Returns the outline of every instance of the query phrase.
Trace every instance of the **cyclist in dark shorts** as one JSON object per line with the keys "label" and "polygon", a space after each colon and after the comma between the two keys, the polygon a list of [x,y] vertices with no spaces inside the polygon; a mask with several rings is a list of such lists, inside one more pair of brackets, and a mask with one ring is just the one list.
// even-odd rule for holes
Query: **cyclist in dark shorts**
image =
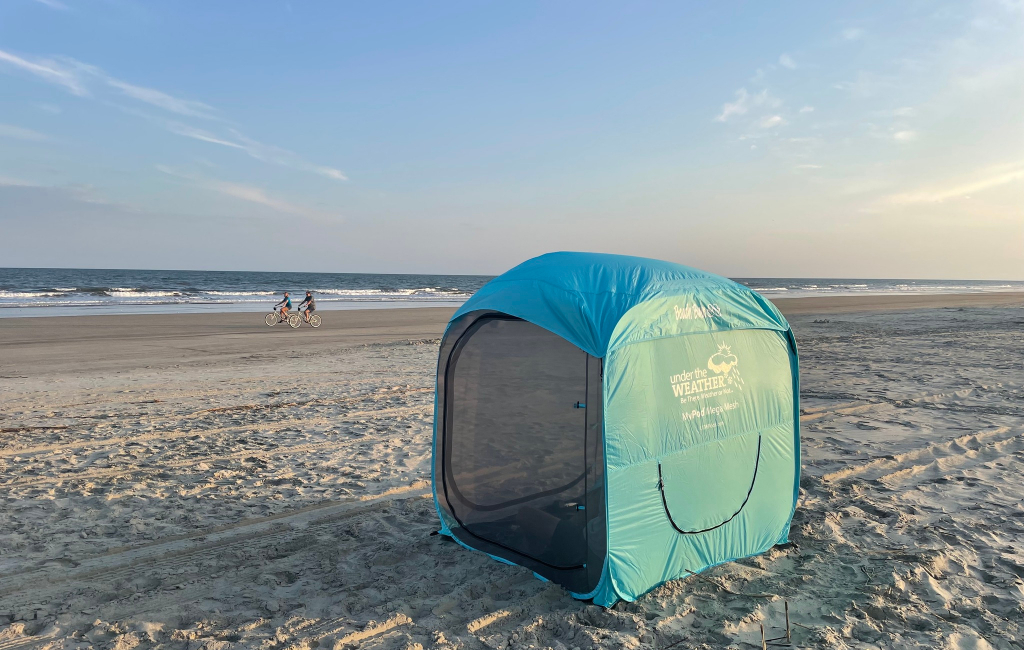
{"label": "cyclist in dark shorts", "polygon": [[315,301],[310,291],[307,291],[305,299],[299,304],[299,310],[303,310],[303,306],[305,305],[304,317],[306,322],[308,323],[312,312],[315,311]]}
{"label": "cyclist in dark shorts", "polygon": [[290,309],[291,311],[292,305],[289,293],[285,291],[283,300],[276,304],[274,307],[281,307],[281,314],[280,318],[282,321],[287,319],[287,314]]}

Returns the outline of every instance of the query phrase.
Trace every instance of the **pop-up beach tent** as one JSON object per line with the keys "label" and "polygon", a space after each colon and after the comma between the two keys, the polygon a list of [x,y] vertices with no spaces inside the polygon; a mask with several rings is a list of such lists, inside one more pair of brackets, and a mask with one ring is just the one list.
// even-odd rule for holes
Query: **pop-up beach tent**
{"label": "pop-up beach tent", "polygon": [[521,565],[569,590],[573,595],[608,607],[620,599],[632,600],[664,582],[738,558],[757,554],[787,540],[799,482],[798,369],[796,346],[788,323],[775,307],[757,293],[727,279],[676,264],[634,257],[564,252],[535,257],[487,283],[455,313],[441,343],[437,379],[433,460],[433,492],[443,534],[501,561]]}

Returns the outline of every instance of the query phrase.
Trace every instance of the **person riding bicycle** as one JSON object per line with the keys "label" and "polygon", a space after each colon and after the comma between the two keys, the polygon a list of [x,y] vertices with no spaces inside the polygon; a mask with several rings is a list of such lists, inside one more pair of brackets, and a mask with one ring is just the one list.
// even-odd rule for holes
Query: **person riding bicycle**
{"label": "person riding bicycle", "polygon": [[285,291],[283,300],[278,303],[273,307],[281,307],[280,314],[280,321],[286,320],[288,312],[292,307],[289,293]]}
{"label": "person riding bicycle", "polygon": [[302,311],[305,304],[304,318],[307,323],[310,321],[310,316],[313,311],[315,311],[315,301],[312,295],[311,291],[307,291],[305,299],[299,304],[299,310]]}

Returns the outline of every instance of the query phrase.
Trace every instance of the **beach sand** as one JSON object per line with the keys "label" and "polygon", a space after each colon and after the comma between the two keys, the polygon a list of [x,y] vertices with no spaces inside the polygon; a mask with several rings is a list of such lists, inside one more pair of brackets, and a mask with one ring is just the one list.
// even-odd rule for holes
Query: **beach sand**
{"label": "beach sand", "polygon": [[0,319],[0,650],[19,648],[532,648],[759,648],[762,623],[770,636],[782,635],[787,602],[795,648],[1024,648],[1024,294],[777,300],[795,328],[802,364],[803,479],[789,545],[664,585],[638,600],[608,610],[571,599],[563,590],[439,537],[429,484],[434,371],[439,337],[451,309],[418,309],[324,312],[322,329],[266,327],[260,314],[143,315]]}

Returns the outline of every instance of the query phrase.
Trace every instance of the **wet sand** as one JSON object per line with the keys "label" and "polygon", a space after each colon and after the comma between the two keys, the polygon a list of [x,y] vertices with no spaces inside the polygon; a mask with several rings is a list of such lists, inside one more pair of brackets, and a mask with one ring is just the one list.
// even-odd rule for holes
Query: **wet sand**
{"label": "wet sand", "polygon": [[267,328],[260,314],[146,315],[0,319],[0,648],[508,648],[760,648],[759,623],[778,636],[787,601],[797,648],[1020,648],[1024,639],[1024,295],[815,298],[776,301],[795,326],[802,362],[803,481],[791,545],[667,584],[635,602],[606,610],[571,599],[559,588],[430,534],[437,525],[428,489],[436,342],[452,309],[325,311],[322,329]]}

